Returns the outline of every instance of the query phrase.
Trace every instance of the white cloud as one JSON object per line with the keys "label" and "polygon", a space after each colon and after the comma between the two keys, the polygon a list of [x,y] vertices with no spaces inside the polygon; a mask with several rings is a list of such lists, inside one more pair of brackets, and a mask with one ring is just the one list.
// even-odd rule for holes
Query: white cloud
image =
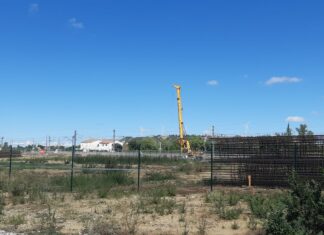
{"label": "white cloud", "polygon": [[71,18],[70,20],[69,18],[69,25],[74,28],[77,29],[83,29],[84,27],[83,23],[79,21],[75,18]]}
{"label": "white cloud", "polygon": [[207,85],[211,86],[215,86],[219,85],[219,82],[216,80],[211,80],[207,82]]}
{"label": "white cloud", "polygon": [[305,119],[303,117],[295,116],[291,116],[287,118],[286,121],[289,122],[297,123],[301,123],[305,122]]}
{"label": "white cloud", "polygon": [[298,83],[302,81],[302,79],[297,77],[289,77],[284,76],[280,77],[274,77],[270,78],[267,82],[266,80],[266,85],[270,86],[272,85],[284,83]]}
{"label": "white cloud", "polygon": [[28,9],[29,13],[33,14],[39,12],[39,4],[35,3],[33,3],[29,5],[29,11]]}

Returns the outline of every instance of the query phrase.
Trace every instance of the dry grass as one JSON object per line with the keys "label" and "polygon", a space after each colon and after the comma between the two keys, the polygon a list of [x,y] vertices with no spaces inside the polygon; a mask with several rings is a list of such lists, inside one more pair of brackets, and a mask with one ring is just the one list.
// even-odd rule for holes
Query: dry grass
{"label": "dry grass", "polygon": [[[253,195],[248,189],[215,187],[215,194],[206,194],[207,188],[197,184],[200,177],[195,167],[185,168],[179,172],[176,168],[173,172],[170,167],[154,165],[146,168],[148,174],[143,173],[144,182],[141,186],[141,191],[138,195],[136,188],[136,174],[130,176],[135,178],[116,177],[111,181],[105,182],[107,176],[94,176],[78,179],[80,189],[71,194],[68,190],[61,188],[57,190],[50,188],[44,183],[44,179],[49,179],[52,184],[62,184],[68,189],[68,183],[61,178],[67,176],[55,170],[38,171],[21,171],[9,183],[4,175],[0,175],[0,213],[0,229],[12,232],[21,232],[29,234],[146,234],[196,234],[200,235],[213,234],[227,235],[232,234],[260,234],[260,228],[259,222],[251,213],[245,195]],[[83,185],[89,188],[92,181],[91,190],[81,190]],[[259,190],[262,195],[264,190]]]}

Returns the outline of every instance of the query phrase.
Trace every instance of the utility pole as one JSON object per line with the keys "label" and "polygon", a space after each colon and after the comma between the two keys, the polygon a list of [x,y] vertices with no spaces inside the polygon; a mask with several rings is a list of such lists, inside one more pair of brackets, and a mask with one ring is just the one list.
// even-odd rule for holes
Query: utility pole
{"label": "utility pole", "polygon": [[116,149],[115,148],[116,135],[116,131],[114,128],[113,133],[113,151],[114,153]]}
{"label": "utility pole", "polygon": [[51,137],[49,135],[48,139],[49,151],[51,151]]}
{"label": "utility pole", "polygon": [[71,170],[70,185],[70,189],[72,193],[73,190],[73,182],[74,168],[74,164],[75,152],[76,144],[77,132],[75,131],[73,136],[72,139],[72,151],[71,166]]}
{"label": "utility pole", "polygon": [[211,191],[213,191],[213,182],[214,184],[213,180],[214,176],[213,177],[214,165],[213,160],[215,152],[214,154],[214,148],[215,142],[214,144],[215,129],[213,124],[212,129],[212,136],[213,140],[212,138],[211,151],[211,183],[210,181],[211,185]]}
{"label": "utility pole", "polygon": [[46,139],[45,150],[47,153],[48,145],[48,136],[46,136]]}
{"label": "utility pole", "polygon": [[215,133],[215,129],[213,124],[212,129],[212,137],[214,137]]}

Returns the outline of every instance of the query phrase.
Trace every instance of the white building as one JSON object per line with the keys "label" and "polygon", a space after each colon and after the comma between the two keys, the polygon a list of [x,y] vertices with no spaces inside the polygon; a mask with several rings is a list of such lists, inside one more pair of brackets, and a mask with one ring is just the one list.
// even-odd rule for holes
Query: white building
{"label": "white building", "polygon": [[[113,148],[114,142],[111,140],[104,139],[102,140],[94,139],[90,139],[82,142],[81,141],[80,148],[83,152],[98,151],[113,152]],[[119,141],[115,141],[115,145],[118,145],[123,146],[123,143]]]}

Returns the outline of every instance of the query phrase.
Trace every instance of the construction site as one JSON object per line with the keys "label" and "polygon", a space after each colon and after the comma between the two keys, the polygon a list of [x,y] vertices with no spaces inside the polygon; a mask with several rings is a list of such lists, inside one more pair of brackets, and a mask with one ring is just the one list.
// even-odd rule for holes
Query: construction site
{"label": "construction site", "polygon": [[0,126],[0,235],[324,235],[324,88],[324,27],[324,1],[288,0],[283,1],[187,0],[157,1],[148,0],[92,1],[0,0],[0,95],[1,103]]}
{"label": "construction site", "polygon": [[115,150],[115,142],[98,142],[112,145],[113,152],[83,152],[77,149],[76,134],[74,133],[71,152],[54,152],[38,147],[37,153],[31,155],[27,152],[22,152],[11,146],[0,150],[0,163],[1,209],[2,213],[0,229],[31,234],[123,234],[265,234],[268,228],[263,225],[269,213],[281,207],[283,202],[287,199],[292,176],[295,175],[304,181],[314,180],[323,185],[324,151],[324,137],[320,135],[291,136],[225,137],[209,136],[205,152],[192,149],[184,127],[181,87],[176,85],[176,92],[179,130],[178,141],[178,151],[146,151],[141,144],[135,145],[136,150]]}

